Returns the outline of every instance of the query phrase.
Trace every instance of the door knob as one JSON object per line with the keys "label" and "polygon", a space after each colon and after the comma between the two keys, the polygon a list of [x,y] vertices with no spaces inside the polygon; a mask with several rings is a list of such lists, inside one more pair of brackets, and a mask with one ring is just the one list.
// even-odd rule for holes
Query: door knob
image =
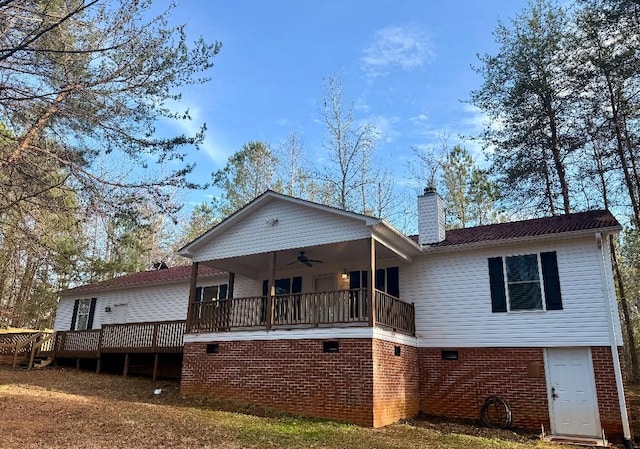
{"label": "door knob", "polygon": [[551,395],[554,400],[559,397],[556,393],[555,387],[552,387],[551,392],[552,394]]}

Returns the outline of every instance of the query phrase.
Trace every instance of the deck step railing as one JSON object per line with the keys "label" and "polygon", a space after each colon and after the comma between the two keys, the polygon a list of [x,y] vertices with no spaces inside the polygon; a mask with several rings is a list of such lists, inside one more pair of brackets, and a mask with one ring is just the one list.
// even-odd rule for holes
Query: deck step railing
{"label": "deck step railing", "polygon": [[20,362],[29,362],[30,365],[32,360],[39,351],[43,344],[51,344],[48,337],[53,333],[50,331],[34,331],[30,332],[8,333],[0,334],[0,362],[9,363],[14,367]]}

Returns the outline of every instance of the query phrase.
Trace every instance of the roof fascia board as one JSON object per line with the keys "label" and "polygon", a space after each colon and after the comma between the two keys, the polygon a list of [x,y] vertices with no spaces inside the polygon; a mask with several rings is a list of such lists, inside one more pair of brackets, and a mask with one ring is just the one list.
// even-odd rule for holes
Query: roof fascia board
{"label": "roof fascia board", "polygon": [[421,254],[422,250],[417,244],[391,226],[384,221],[371,227],[373,237],[380,243],[395,253],[400,258],[409,263],[413,262],[413,257]]}

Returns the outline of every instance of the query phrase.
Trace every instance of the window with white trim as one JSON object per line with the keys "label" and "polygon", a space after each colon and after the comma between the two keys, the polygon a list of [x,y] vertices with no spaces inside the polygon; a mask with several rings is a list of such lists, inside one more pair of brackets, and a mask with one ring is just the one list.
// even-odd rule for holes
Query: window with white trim
{"label": "window with white trim", "polygon": [[509,310],[513,311],[530,310],[543,310],[542,291],[540,281],[540,276],[538,258],[536,254],[522,255],[506,257],[505,264]]}
{"label": "window with white trim", "polygon": [[75,320],[76,325],[74,330],[85,330],[89,328],[89,318],[91,306],[91,298],[77,300],[77,310]]}
{"label": "window with white trim", "polygon": [[556,251],[531,254],[489,258],[488,262],[492,313],[502,313],[510,311],[561,310],[563,309]]}

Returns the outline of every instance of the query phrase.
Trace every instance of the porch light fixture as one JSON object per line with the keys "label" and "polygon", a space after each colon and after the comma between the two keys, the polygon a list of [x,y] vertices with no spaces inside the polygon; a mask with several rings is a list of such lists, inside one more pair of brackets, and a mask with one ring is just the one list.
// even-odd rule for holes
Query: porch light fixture
{"label": "porch light fixture", "polygon": [[346,269],[347,268],[344,268],[342,273],[341,274],[341,279],[344,280],[348,280],[349,278],[349,274]]}

